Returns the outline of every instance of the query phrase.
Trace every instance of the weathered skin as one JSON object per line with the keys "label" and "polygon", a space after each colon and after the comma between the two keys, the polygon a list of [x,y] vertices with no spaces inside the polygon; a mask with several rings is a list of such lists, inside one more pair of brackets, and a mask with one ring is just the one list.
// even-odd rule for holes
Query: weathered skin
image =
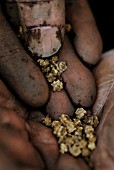
{"label": "weathered skin", "polygon": [[[94,73],[97,85],[98,94],[96,100],[94,104],[93,111],[93,113],[99,116],[101,115],[104,105],[104,104],[108,102],[107,98],[108,99],[111,94],[113,94],[114,90],[114,49],[111,50],[103,54],[102,57],[103,58],[101,62],[99,64],[94,70]],[[109,100],[110,104],[111,102],[112,101],[112,105],[113,104],[113,100],[112,100]]]}
{"label": "weathered skin", "polygon": [[32,59],[24,50],[21,45],[21,44],[14,33],[11,28],[5,20],[5,18],[2,13],[2,10],[0,9],[0,57],[0,73],[2,76],[12,88],[24,102],[34,107],[39,107],[43,105],[47,102],[49,95],[48,86],[46,81],[39,68],[35,64]]}
{"label": "weathered skin", "polygon": [[59,91],[61,92],[55,92],[51,91],[50,93],[50,97],[45,109],[46,109],[47,114],[51,116],[54,119],[59,119],[59,118],[63,113],[69,115],[69,116],[73,116],[73,114],[75,110],[70,100],[67,95],[66,91],[64,90]]}
{"label": "weathered skin", "polygon": [[[9,169],[14,170],[42,170],[46,169],[51,170],[55,169],[60,170],[84,170],[89,169],[83,160],[73,158],[71,155],[63,154],[65,155],[60,155],[58,146],[55,138],[50,129],[46,127],[41,124],[29,121],[27,122],[23,119],[17,115],[17,113],[13,110],[8,108],[4,108],[3,109],[1,105],[0,112],[0,169],[7,170]],[[114,164],[113,158],[114,146],[114,139],[113,135],[114,127],[114,115],[113,117],[114,110],[113,105],[114,97],[114,93],[112,93],[113,89],[113,70],[114,66],[113,62],[113,56],[108,59],[103,61],[97,68],[95,72],[95,76],[97,81],[98,93],[103,90],[99,88],[105,88],[109,95],[105,98],[106,105],[104,102],[101,104],[105,105],[103,110],[105,119],[108,118],[104,123],[100,131],[101,135],[99,136],[97,148],[94,153],[93,158],[95,170],[113,170]],[[82,67],[76,56],[73,54],[71,46],[69,52],[64,49],[63,53],[60,54],[60,61],[64,57],[69,61],[73,61],[68,63],[69,67],[73,70],[72,72],[76,73],[75,68],[79,71]],[[2,73],[6,71],[9,73],[6,66],[8,66],[7,62],[12,58],[12,61],[14,61],[15,55],[12,57],[9,44],[10,45],[12,41],[10,42],[5,41],[6,47],[1,49],[2,53],[1,58],[3,62],[5,55],[11,56],[4,61],[7,61]],[[71,84],[72,76],[75,80],[75,74],[71,74],[68,69],[63,77],[67,86],[67,79],[65,75],[66,74],[68,75],[68,79]],[[22,49],[23,48],[13,48],[13,53],[19,54],[20,53],[26,55]],[[100,93],[97,98],[102,101],[103,97],[104,97],[104,93]],[[83,75],[83,71],[90,75],[85,68],[79,72],[78,77],[80,76],[81,71]],[[93,81],[87,81],[87,87],[93,83]],[[14,73],[18,74],[16,69],[15,72],[11,72],[11,77]],[[66,41],[66,49],[67,49],[69,43]],[[1,34],[0,38],[4,36],[5,38],[5,34]],[[9,79],[9,74],[6,74],[5,80],[8,76]],[[81,88],[83,96],[86,96]],[[0,43],[2,48],[5,44]],[[3,95],[6,95],[4,89],[3,91]],[[14,37],[14,39],[16,44],[18,43]],[[88,99],[84,97],[84,102]],[[108,87],[107,85],[108,81],[110,85]],[[75,64],[75,60],[79,65]],[[14,49],[20,49],[19,51]],[[0,67],[3,67],[2,63]],[[86,88],[83,90],[87,91]],[[11,34],[12,38],[14,36]],[[82,78],[82,83],[84,82]],[[107,87],[110,89],[108,91]],[[73,62],[74,68],[72,65]],[[91,100],[88,101],[91,103]],[[4,24],[3,27],[5,29]],[[21,60],[17,60],[17,62]],[[102,82],[101,84],[98,82]],[[16,62],[9,62],[12,63]],[[76,57],[76,59],[73,58]],[[90,79],[93,80],[93,78]],[[102,79],[102,81],[99,80]],[[7,106],[7,100],[6,103]],[[3,105],[3,103],[0,104]],[[95,113],[96,114],[95,108]]]}
{"label": "weathered skin", "polygon": [[94,73],[96,79],[97,85],[97,92],[98,92],[97,96],[95,104],[94,102],[93,113],[101,117],[101,121],[100,122],[99,127],[97,130],[98,139],[97,142],[97,147],[93,153],[92,158],[92,162],[93,160],[95,170],[113,170],[114,168],[114,134],[113,136],[114,130],[114,49],[111,50],[107,52],[102,55],[102,59],[98,66],[95,68]]}
{"label": "weathered skin", "polygon": [[80,61],[76,55],[69,41],[67,36],[66,35],[64,43],[63,48],[59,54],[59,61],[66,61],[68,67],[66,71],[62,74],[62,76],[65,86],[65,88],[70,97],[74,104],[78,104],[84,107],[88,107],[92,106],[93,103],[95,99],[96,93],[96,86],[94,78],[92,74]]}
{"label": "weathered skin", "polygon": [[97,28],[95,20],[91,11],[87,0],[66,0],[67,8],[66,7],[66,12],[68,19],[72,26],[74,32],[76,36],[75,35],[74,41],[74,45],[77,52],[81,59],[87,63],[90,64],[94,65],[95,64],[101,59],[102,48],[103,48],[101,37]]}
{"label": "weathered skin", "polygon": [[[31,53],[34,54],[39,57],[48,57],[55,54],[61,48],[64,37],[65,13],[65,9],[64,0],[17,0],[18,12],[19,12],[20,20],[20,24],[22,25],[23,31],[23,36],[26,42],[26,44]],[[10,16],[11,17],[10,11],[8,5],[9,7],[12,3],[15,4],[15,8],[17,8],[15,2],[15,0],[7,0],[7,9]],[[16,21],[17,17],[12,13],[12,21]]]}

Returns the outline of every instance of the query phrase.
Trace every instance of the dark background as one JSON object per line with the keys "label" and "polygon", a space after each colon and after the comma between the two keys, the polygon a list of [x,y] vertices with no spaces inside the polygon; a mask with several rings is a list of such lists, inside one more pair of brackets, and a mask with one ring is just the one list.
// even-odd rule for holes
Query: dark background
{"label": "dark background", "polygon": [[104,48],[103,51],[107,51],[113,48],[114,48],[114,0],[88,0],[90,4],[92,10],[96,20],[97,25],[102,37],[103,43]]}

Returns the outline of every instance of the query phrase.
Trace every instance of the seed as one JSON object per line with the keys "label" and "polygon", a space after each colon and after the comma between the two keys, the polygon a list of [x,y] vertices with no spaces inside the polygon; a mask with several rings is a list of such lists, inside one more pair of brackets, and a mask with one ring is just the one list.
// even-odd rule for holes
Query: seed
{"label": "seed", "polygon": [[82,139],[79,144],[80,149],[81,148],[84,148],[87,144],[87,142],[83,139]]}
{"label": "seed", "polygon": [[58,92],[62,90],[63,88],[63,84],[60,80],[56,80],[55,82],[54,80],[52,84],[51,82],[52,88],[53,86],[53,91],[58,91]]}
{"label": "seed", "polygon": [[45,67],[47,68],[42,68],[42,72],[45,73],[49,73],[50,71],[50,67]]}
{"label": "seed", "polygon": [[58,71],[53,65],[51,72],[54,76],[57,76],[58,75]]}
{"label": "seed", "polygon": [[85,113],[86,114],[88,113],[82,108],[78,108],[75,113],[76,114],[76,118],[81,119],[83,116],[84,118]]}
{"label": "seed", "polygon": [[95,143],[92,142],[88,144],[88,148],[91,150],[94,150],[96,147]]}
{"label": "seed", "polygon": [[72,135],[71,137],[67,137],[65,141],[65,142],[67,146],[70,146],[75,143],[74,142]]}
{"label": "seed", "polygon": [[90,140],[94,137],[93,133],[88,133],[87,132],[86,137]]}
{"label": "seed", "polygon": [[81,154],[81,150],[75,143],[73,146],[69,148],[69,152],[74,156],[76,157],[80,155]]}
{"label": "seed", "polygon": [[94,115],[93,118],[94,118],[93,122],[94,120],[94,127],[96,127],[99,123],[98,117]]}
{"label": "seed", "polygon": [[82,124],[80,120],[78,119],[73,119],[75,126],[81,126]]}
{"label": "seed", "polygon": [[53,77],[55,76],[51,73],[47,73],[46,76],[46,77],[48,81],[49,82],[53,82],[56,78],[57,77]]}
{"label": "seed", "polygon": [[65,28],[66,32],[70,32],[72,27],[71,26],[70,24],[65,24]]}
{"label": "seed", "polygon": [[92,132],[94,132],[94,128],[90,125],[86,125],[84,131],[85,129],[85,133],[88,134]]}
{"label": "seed", "polygon": [[51,119],[48,115],[44,118],[43,119],[42,123],[43,123],[47,126],[51,126],[52,122],[51,123]]}
{"label": "seed", "polygon": [[62,143],[60,145],[60,151],[63,155],[65,152],[68,152],[68,148],[66,144]]}
{"label": "seed", "polygon": [[58,61],[58,56],[53,56],[51,60],[50,58],[50,62],[55,63]]}
{"label": "seed", "polygon": [[86,147],[82,149],[82,156],[85,157],[89,156],[90,154],[90,150]]}
{"label": "seed", "polygon": [[62,61],[61,62],[60,61],[58,65],[59,69],[59,72],[62,73],[67,69],[67,67],[66,62]]}
{"label": "seed", "polygon": [[49,64],[49,60],[47,58],[46,60],[42,59],[38,59],[37,62],[38,62],[40,66],[45,67],[47,67]]}

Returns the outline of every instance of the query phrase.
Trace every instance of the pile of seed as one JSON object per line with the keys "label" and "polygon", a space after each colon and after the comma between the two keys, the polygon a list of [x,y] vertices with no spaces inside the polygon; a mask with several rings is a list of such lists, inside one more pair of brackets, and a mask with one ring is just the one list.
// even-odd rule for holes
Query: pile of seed
{"label": "pile of seed", "polygon": [[61,75],[67,68],[66,62],[64,61],[60,61],[59,63],[58,58],[58,56],[53,56],[52,58],[48,59],[38,59],[37,61],[48,82],[53,88],[53,91],[61,91],[63,88],[63,84]]}
{"label": "pile of seed", "polygon": [[70,119],[70,117],[68,115],[64,114],[61,115],[58,121],[54,120],[53,122],[49,116],[45,116],[47,117],[43,119],[43,123],[47,126],[51,127],[53,129],[53,133],[56,135],[60,148],[60,152],[63,154],[68,152],[72,155],[76,157],[81,155],[81,156],[86,158],[86,157],[90,156],[91,152],[96,148],[96,143],[95,128],[98,124],[99,123],[98,118],[97,116],[91,114],[82,108],[78,108],[75,112],[75,115],[73,119]]}

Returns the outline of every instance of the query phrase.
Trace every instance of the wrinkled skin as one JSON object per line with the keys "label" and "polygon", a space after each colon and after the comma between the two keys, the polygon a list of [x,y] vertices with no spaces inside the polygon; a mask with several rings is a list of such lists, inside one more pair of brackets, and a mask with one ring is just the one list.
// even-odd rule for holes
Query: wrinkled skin
{"label": "wrinkled skin", "polygon": [[[0,92],[0,134],[1,132],[0,139],[0,167],[5,170],[9,169],[14,170],[22,169],[25,170],[29,170],[27,169],[33,170],[37,169],[41,170],[46,168],[50,170],[51,169],[55,169],[59,170],[63,169],[69,170],[73,169],[86,170],[90,170],[82,159],[76,159],[71,156],[66,154],[60,155],[58,146],[57,142],[50,129],[46,127],[40,123],[38,123],[44,115],[41,112],[35,111],[32,112],[32,116],[30,115],[28,121],[25,112],[25,110],[22,106],[8,90],[4,83],[0,80],[0,89],[4,89],[4,91]],[[101,119],[100,124],[97,130],[98,142],[97,147],[91,156],[95,170],[109,170],[107,169],[113,170],[114,163],[113,162],[113,154],[114,150],[113,145],[114,141],[113,137],[114,123],[114,107],[113,102],[114,98],[113,87],[113,80],[112,80],[114,73],[113,60],[114,62],[114,50],[113,50],[103,55],[103,59],[94,71],[95,77],[97,82],[98,92],[97,98],[93,108],[95,114],[102,118]],[[107,97],[103,96],[102,90],[108,91]],[[98,106],[97,102],[99,101],[99,103],[105,101],[102,106]],[[111,89],[110,86],[107,90],[107,83],[110,83]],[[6,106],[3,105],[3,100],[6,104]],[[9,107],[8,103],[13,103]],[[15,112],[14,108],[18,108]],[[37,122],[33,121],[37,118]],[[12,97],[14,99],[11,101]],[[102,117],[100,116],[102,112]],[[9,97],[9,93],[11,97]],[[99,111],[98,113],[97,108]]]}
{"label": "wrinkled skin", "polygon": [[[102,42],[98,31],[96,25],[94,18],[88,5],[87,1],[81,1],[75,0],[77,1],[71,1],[70,5],[68,0],[66,2],[66,12],[68,19],[72,26],[73,30],[76,34],[74,42],[75,47],[77,54],[75,52],[67,36],[65,37],[62,49],[59,53],[59,59],[67,62],[68,67],[67,71],[63,75],[63,80],[65,84],[65,89],[63,99],[62,101],[66,101],[66,108],[65,112],[70,115],[74,109],[72,103],[75,105],[80,105],[84,107],[88,107],[92,106],[96,96],[96,85],[93,76],[89,70],[78,58],[78,55],[82,57],[84,61],[90,64],[96,64],[100,59],[100,55],[102,51]],[[40,70],[36,69],[36,65],[32,61],[28,55],[22,49],[21,44],[17,41],[15,36],[7,24],[3,22],[4,18],[1,18],[2,22],[1,22],[4,27],[0,27],[1,35],[2,39],[0,44],[4,44],[0,48],[7,47],[11,50],[5,49],[7,50],[0,50],[5,52],[0,55],[2,56],[0,61],[1,73],[4,78],[12,88],[24,102],[33,107],[40,107],[44,105],[48,100],[48,106],[44,109],[48,114],[56,111],[49,109],[52,108],[53,104],[51,100],[53,97],[49,96],[49,90],[47,87],[47,83],[42,78]],[[57,116],[52,116],[57,119],[59,115],[64,112],[64,107],[60,110],[56,110],[58,114]],[[83,20],[83,23],[79,23],[82,21],[82,16],[86,14],[87,20]],[[16,57],[12,57],[16,49],[19,49],[15,56]],[[7,41],[7,37],[11,37],[12,41],[10,42]],[[56,95],[53,100],[57,101]],[[59,99],[57,105],[61,104]],[[78,23],[78,27],[73,24]],[[82,24],[86,30],[82,29]],[[27,60],[27,68],[25,62],[23,62]],[[91,37],[95,36],[94,41]],[[77,18],[75,23],[74,18]],[[76,44],[76,43],[78,43],[78,48]],[[50,95],[54,95],[51,92]],[[98,46],[100,48],[95,48]],[[79,53],[81,49],[81,54]],[[44,88],[44,93],[42,92]],[[89,56],[90,62],[88,59]],[[78,14],[78,18],[76,17]],[[16,44],[14,47],[14,43]],[[4,61],[8,60],[8,62]],[[18,70],[15,72],[14,70]],[[16,67],[13,69],[11,68]],[[87,51],[84,50],[87,49]],[[93,36],[92,34],[93,31]]]}
{"label": "wrinkled skin", "polygon": [[92,159],[94,163],[95,169],[96,170],[113,170],[114,164],[113,160],[114,158],[114,153],[113,155],[114,149],[114,138],[113,134],[114,128],[114,50],[112,50],[102,55],[103,58],[99,65],[98,65],[94,71],[95,76],[96,78],[98,90],[98,93],[96,101],[93,108],[93,113],[100,116],[101,117],[101,121],[99,126],[97,130],[98,140],[98,142],[97,147],[92,156]]}
{"label": "wrinkled skin", "polygon": [[[2,89],[0,92],[0,169],[7,170],[7,169],[16,170],[42,170],[46,169],[51,170],[55,169],[60,170],[88,170],[90,169],[85,163],[82,159],[76,159],[71,156],[66,154],[60,155],[58,146],[55,138],[50,129],[44,126],[39,122],[42,118],[44,114],[39,111],[31,109],[31,114],[29,109],[24,107],[14,96],[8,89],[1,79],[0,84],[0,89]],[[98,136],[98,145],[96,149],[93,153],[92,158],[95,170],[104,170],[113,169],[114,165],[113,164],[113,134],[113,121],[114,117],[113,114],[114,110],[113,103],[114,96],[113,89],[113,85],[114,69],[113,65],[114,57],[114,51],[104,54],[105,58],[101,61],[94,71],[95,76],[97,84],[97,97],[95,103],[93,107],[93,113],[102,116],[100,124],[97,132]],[[60,61],[62,57],[63,59],[65,52],[67,54],[69,50],[72,51],[71,46],[67,37],[66,37],[63,49],[60,53]],[[71,100],[75,101],[75,97],[70,94],[72,91],[69,86],[65,88],[67,88],[70,96],[68,104]],[[64,81],[67,82],[67,77],[69,70],[63,76]],[[74,61],[81,62],[74,58],[74,52],[72,52],[72,59],[74,63]],[[74,110],[72,104],[66,105],[67,108],[70,105],[71,110]],[[79,64],[80,67],[86,69],[86,67],[81,64]],[[67,92],[63,92],[65,97]],[[50,107],[48,102],[48,108],[52,108]],[[71,68],[73,66],[69,64]],[[37,122],[33,121],[37,119]],[[106,95],[103,93],[106,92]]]}

